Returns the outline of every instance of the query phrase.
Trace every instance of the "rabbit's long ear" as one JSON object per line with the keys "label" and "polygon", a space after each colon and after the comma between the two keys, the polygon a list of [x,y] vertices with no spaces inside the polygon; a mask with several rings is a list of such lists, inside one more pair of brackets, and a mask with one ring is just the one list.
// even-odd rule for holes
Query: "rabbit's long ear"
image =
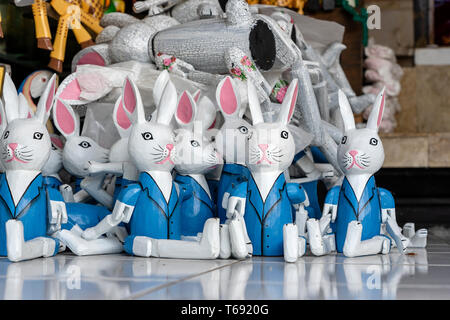
{"label": "rabbit's long ear", "polygon": [[153,97],[156,109],[159,106],[161,99],[162,96],[165,88],[170,79],[170,78],[169,74],[167,70],[163,70],[160,74],[156,80],[156,81],[153,88]]}
{"label": "rabbit's long ear", "polygon": [[56,91],[56,85],[57,76],[58,75],[54,74],[49,81],[46,87],[39,100],[36,111],[35,118],[45,125],[50,115],[54,100]]}
{"label": "rabbit's long ear", "polygon": [[199,89],[195,91],[192,95],[193,98],[196,103],[198,103],[201,95],[201,90]]}
{"label": "rabbit's long ear", "polygon": [[138,116],[143,118],[145,122],[145,113],[141,96],[139,91],[137,87],[134,83],[130,78],[126,77],[125,81],[123,86],[121,99],[123,111],[127,113],[128,119],[134,122]]}
{"label": "rabbit's long ear", "polygon": [[288,124],[290,121],[292,117],[295,107],[298,95],[298,79],[293,79],[291,83],[288,88],[283,100],[282,104],[280,108],[280,112],[278,118],[278,122],[280,122],[284,124]]}
{"label": "rabbit's long ear", "polygon": [[174,85],[171,81],[168,81],[166,87],[165,87],[159,104],[157,108],[156,122],[165,125],[169,125],[174,115],[177,108],[177,94],[176,89]]}
{"label": "rabbit's long ear", "polygon": [[201,122],[203,131],[204,132],[212,127],[215,122],[216,118],[216,108],[214,104],[207,96],[203,96],[200,100],[198,104],[198,108],[197,114],[195,120],[197,120]]}
{"label": "rabbit's long ear", "polygon": [[189,129],[193,127],[197,109],[196,104],[193,97],[187,91],[183,91],[178,101],[177,108],[175,115],[176,121],[181,128]]}
{"label": "rabbit's long ear", "polygon": [[113,112],[113,121],[118,131],[121,138],[125,138],[129,137],[130,132],[132,123],[131,122],[124,107],[122,96],[121,96],[117,99]]}
{"label": "rabbit's long ear", "polygon": [[126,77],[124,81],[122,94],[122,98],[123,110],[127,113],[128,117],[131,121],[131,122],[144,123],[146,122],[145,116],[145,112],[140,93],[134,82],[130,78]]}
{"label": "rabbit's long ear", "polygon": [[52,144],[53,145],[57,148],[61,150],[64,148],[64,144],[65,142],[63,137],[59,135],[53,134],[51,134],[50,137]]}
{"label": "rabbit's long ear", "polygon": [[2,102],[0,98],[0,136],[6,127],[7,126],[7,122],[5,110]]}
{"label": "rabbit's long ear", "polygon": [[366,127],[374,130],[378,131],[379,127],[381,123],[383,114],[385,107],[385,87],[383,87],[376,99],[371,112],[368,119]]}
{"label": "rabbit's long ear", "polygon": [[57,128],[66,139],[70,137],[79,135],[79,120],[71,106],[67,104],[61,100],[57,98],[54,104],[53,111],[53,119],[54,123]]}
{"label": "rabbit's long ear", "polygon": [[219,107],[225,119],[234,118],[238,118],[241,102],[238,88],[235,85],[231,77],[228,76],[220,82],[216,90],[216,100]]}
{"label": "rabbit's long ear", "polygon": [[4,110],[5,110],[7,121],[8,123],[18,118],[19,118],[19,101],[17,91],[15,86],[9,74],[6,71],[4,77],[3,90]]}
{"label": "rabbit's long ear", "polygon": [[81,100],[80,96],[81,94],[81,89],[79,85],[78,81],[76,77],[77,75],[76,73],[72,73],[64,79],[57,89],[56,96],[59,99],[64,100],[67,104],[72,105],[80,105],[88,103],[86,100]]}
{"label": "rabbit's long ear", "polygon": [[344,124],[345,131],[347,131],[355,129],[355,122],[352,110],[348,100],[346,96],[342,90],[338,90],[338,94],[340,111]]}
{"label": "rabbit's long ear", "polygon": [[33,117],[34,113],[25,96],[21,93],[19,95],[19,118],[24,119]]}
{"label": "rabbit's long ear", "polygon": [[252,124],[255,125],[259,123],[263,123],[264,121],[259,101],[256,90],[253,84],[250,80],[247,80],[248,96],[248,102],[251,115],[252,119]]}

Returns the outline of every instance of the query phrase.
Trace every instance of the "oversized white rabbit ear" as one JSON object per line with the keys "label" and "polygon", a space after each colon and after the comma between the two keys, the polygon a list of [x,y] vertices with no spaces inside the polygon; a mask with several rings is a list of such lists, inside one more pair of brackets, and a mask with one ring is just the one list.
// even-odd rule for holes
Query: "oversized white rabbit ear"
{"label": "oversized white rabbit ear", "polygon": [[199,89],[195,91],[192,96],[195,102],[198,103],[200,98],[201,92],[201,90]]}
{"label": "oversized white rabbit ear", "polygon": [[378,95],[375,101],[367,122],[367,128],[372,129],[378,131],[379,127],[381,123],[385,107],[385,88],[384,86]]}
{"label": "oversized white rabbit ear", "polygon": [[83,105],[90,101],[88,101],[81,99],[81,89],[77,79],[77,73],[72,73],[64,79],[57,89],[56,96],[59,99],[64,100],[67,104],[72,105]]}
{"label": "oversized white rabbit ear", "polygon": [[219,107],[225,119],[232,118],[239,118],[239,113],[241,102],[238,88],[235,85],[231,77],[228,76],[219,83],[216,92],[216,100]]}
{"label": "oversized white rabbit ear", "polygon": [[52,134],[51,133],[50,138],[52,145],[61,150],[64,148],[65,140],[62,136],[56,134]]}
{"label": "oversized white rabbit ear", "polygon": [[348,100],[346,96],[342,90],[338,90],[338,94],[340,111],[344,124],[345,131],[349,131],[355,129],[355,121],[351,107]]}
{"label": "oversized white rabbit ear", "polygon": [[126,111],[125,110],[123,100],[121,95],[117,100],[113,111],[113,121],[118,131],[121,138],[125,138],[129,137],[131,130],[131,126],[132,124]]}
{"label": "oversized white rabbit ear", "polygon": [[165,125],[169,125],[172,119],[177,108],[177,94],[176,89],[174,85],[171,81],[168,81],[166,87],[165,87],[159,104],[157,108],[156,122]]}
{"label": "oversized white rabbit ear", "polygon": [[284,124],[288,124],[292,118],[293,114],[295,108],[298,95],[298,79],[293,79],[289,86],[283,99],[283,100],[282,104],[280,108],[280,112],[278,118],[278,122],[280,122]]}
{"label": "oversized white rabbit ear", "polygon": [[193,97],[187,91],[183,91],[178,101],[175,116],[176,121],[181,128],[191,129],[193,126],[196,115],[197,108]]}
{"label": "oversized white rabbit ear", "polygon": [[70,137],[79,135],[79,119],[70,105],[67,104],[61,100],[57,98],[55,101],[53,109],[53,121],[56,127],[67,140]]}
{"label": "oversized white rabbit ear", "polygon": [[263,123],[264,121],[262,113],[261,108],[257,94],[256,89],[253,84],[250,80],[247,80],[248,96],[248,102],[251,115],[252,119],[252,124],[255,125],[259,123]]}
{"label": "oversized white rabbit ear", "polygon": [[204,132],[208,129],[210,129],[214,124],[216,119],[216,115],[217,113],[216,108],[214,104],[207,96],[203,96],[199,101],[197,109],[198,109],[197,114],[195,120],[197,120],[201,122],[203,131]]}
{"label": "oversized white rabbit ear", "polygon": [[24,119],[28,118],[32,118],[34,114],[34,112],[28,102],[28,101],[25,96],[21,93],[19,93],[19,118]]}
{"label": "oversized white rabbit ear", "polygon": [[163,70],[160,74],[156,80],[156,81],[153,88],[153,97],[156,109],[159,106],[164,90],[170,78],[169,74],[167,70]]}
{"label": "oversized white rabbit ear", "polygon": [[130,78],[126,77],[123,84],[122,93],[122,103],[123,109],[127,114],[129,119],[134,123],[135,118],[139,116],[145,120],[145,113],[141,96],[139,90],[135,84]]}
{"label": "oversized white rabbit ear", "polygon": [[39,100],[36,111],[35,118],[39,120],[41,123],[45,124],[49,118],[51,110],[53,106],[54,98],[55,98],[57,83],[56,85],[57,76],[55,73],[48,82],[46,87]]}
{"label": "oversized white rabbit ear", "polygon": [[121,103],[122,101],[123,110],[127,115],[129,119],[132,123],[145,123],[146,121],[145,116],[145,112],[141,97],[139,90],[133,81],[128,77],[126,77],[122,88],[122,96]]}
{"label": "oversized white rabbit ear", "polygon": [[3,103],[0,98],[0,136],[2,132],[3,132],[7,125],[7,122],[5,110],[3,104]]}
{"label": "oversized white rabbit ear", "polygon": [[5,110],[7,121],[8,123],[18,118],[19,118],[19,101],[16,88],[9,74],[6,71],[4,77],[3,90],[4,110]]}

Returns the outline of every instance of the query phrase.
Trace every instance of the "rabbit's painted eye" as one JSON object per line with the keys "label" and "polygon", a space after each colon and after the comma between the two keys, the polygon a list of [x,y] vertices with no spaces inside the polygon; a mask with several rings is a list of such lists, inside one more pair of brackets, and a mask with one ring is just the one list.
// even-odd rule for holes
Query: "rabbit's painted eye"
{"label": "rabbit's painted eye", "polygon": [[195,140],[192,140],[190,141],[192,146],[195,147],[199,147],[200,146],[199,142]]}
{"label": "rabbit's painted eye", "polygon": [[370,145],[376,146],[378,144],[378,140],[375,138],[371,138],[370,141]]}
{"label": "rabbit's painted eye", "polygon": [[6,131],[3,137],[4,139],[8,138],[9,134],[9,131]]}
{"label": "rabbit's painted eye", "polygon": [[341,144],[345,144],[347,140],[347,136],[343,136],[341,142]]}
{"label": "rabbit's painted eye", "polygon": [[248,128],[245,126],[241,126],[237,129],[241,132],[240,133],[244,134],[248,134]]}
{"label": "rabbit's painted eye", "polygon": [[149,132],[144,132],[146,133],[142,133],[142,136],[144,140],[153,140],[153,137],[151,133]]}
{"label": "rabbit's painted eye", "polygon": [[43,134],[39,132],[35,132],[33,135],[33,139],[40,140],[42,139],[43,135]]}
{"label": "rabbit's painted eye", "polygon": [[281,137],[284,139],[288,139],[289,134],[288,133],[288,132],[283,130],[281,133]]}
{"label": "rabbit's painted eye", "polygon": [[79,143],[79,147],[80,146],[83,148],[87,148],[91,147],[91,144],[90,143],[86,141],[81,141],[83,142]]}

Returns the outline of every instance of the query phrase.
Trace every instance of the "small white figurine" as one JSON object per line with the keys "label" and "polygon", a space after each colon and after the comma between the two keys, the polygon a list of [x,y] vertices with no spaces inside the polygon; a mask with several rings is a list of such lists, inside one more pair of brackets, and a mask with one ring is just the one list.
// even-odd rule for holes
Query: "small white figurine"
{"label": "small white figurine", "polygon": [[[0,195],[1,199],[0,212],[1,221],[0,228],[0,255],[7,256],[9,260],[16,262],[41,257],[47,257],[55,255],[60,250],[60,242],[56,238],[47,236],[61,228],[61,223],[67,222],[67,215],[66,208],[61,195],[57,191],[45,186],[41,170],[47,161],[51,150],[50,136],[45,126],[52,107],[56,89],[56,74],[51,78],[38,104],[36,114],[31,117],[20,118],[21,114],[17,92],[9,75],[5,73],[5,80],[3,94],[4,101],[9,112],[5,112],[2,102],[0,103],[1,117],[1,124],[4,129],[1,139],[2,153],[1,161],[5,171],[0,180]],[[26,101],[24,106],[28,108],[26,99],[20,99]]]}
{"label": "small white figurine", "polygon": [[[338,148],[338,160],[345,177],[341,186],[333,187],[328,193],[325,201],[321,223],[315,219],[308,220],[307,225],[311,250],[316,255],[326,254],[334,250],[333,243],[330,239],[335,235],[335,246],[338,251],[349,257],[369,255],[381,253],[386,254],[390,252],[391,246],[391,239],[381,233],[382,222],[386,224],[386,228],[390,235],[395,241],[399,251],[403,254],[410,241],[401,234],[395,219],[395,207],[393,198],[389,191],[376,187],[374,175],[382,166],[384,159],[384,149],[377,131],[380,125],[385,104],[385,93],[383,89],[377,97],[366,127],[362,129],[356,129],[355,123],[351,107],[344,93],[339,90],[339,104],[346,131]],[[321,236],[327,232],[330,221],[334,235]]]}

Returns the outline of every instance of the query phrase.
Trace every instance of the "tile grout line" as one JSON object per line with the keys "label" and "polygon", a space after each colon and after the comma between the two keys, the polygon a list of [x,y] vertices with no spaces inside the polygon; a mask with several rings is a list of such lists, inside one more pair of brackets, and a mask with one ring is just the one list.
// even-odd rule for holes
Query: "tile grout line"
{"label": "tile grout line", "polygon": [[232,262],[232,263],[220,266],[201,272],[197,274],[193,275],[173,281],[151,288],[147,290],[143,290],[137,293],[133,294],[128,297],[121,299],[124,300],[134,300],[151,293],[171,286],[203,275],[223,268],[231,266],[235,264],[242,262],[246,260],[238,260],[234,262]]}

